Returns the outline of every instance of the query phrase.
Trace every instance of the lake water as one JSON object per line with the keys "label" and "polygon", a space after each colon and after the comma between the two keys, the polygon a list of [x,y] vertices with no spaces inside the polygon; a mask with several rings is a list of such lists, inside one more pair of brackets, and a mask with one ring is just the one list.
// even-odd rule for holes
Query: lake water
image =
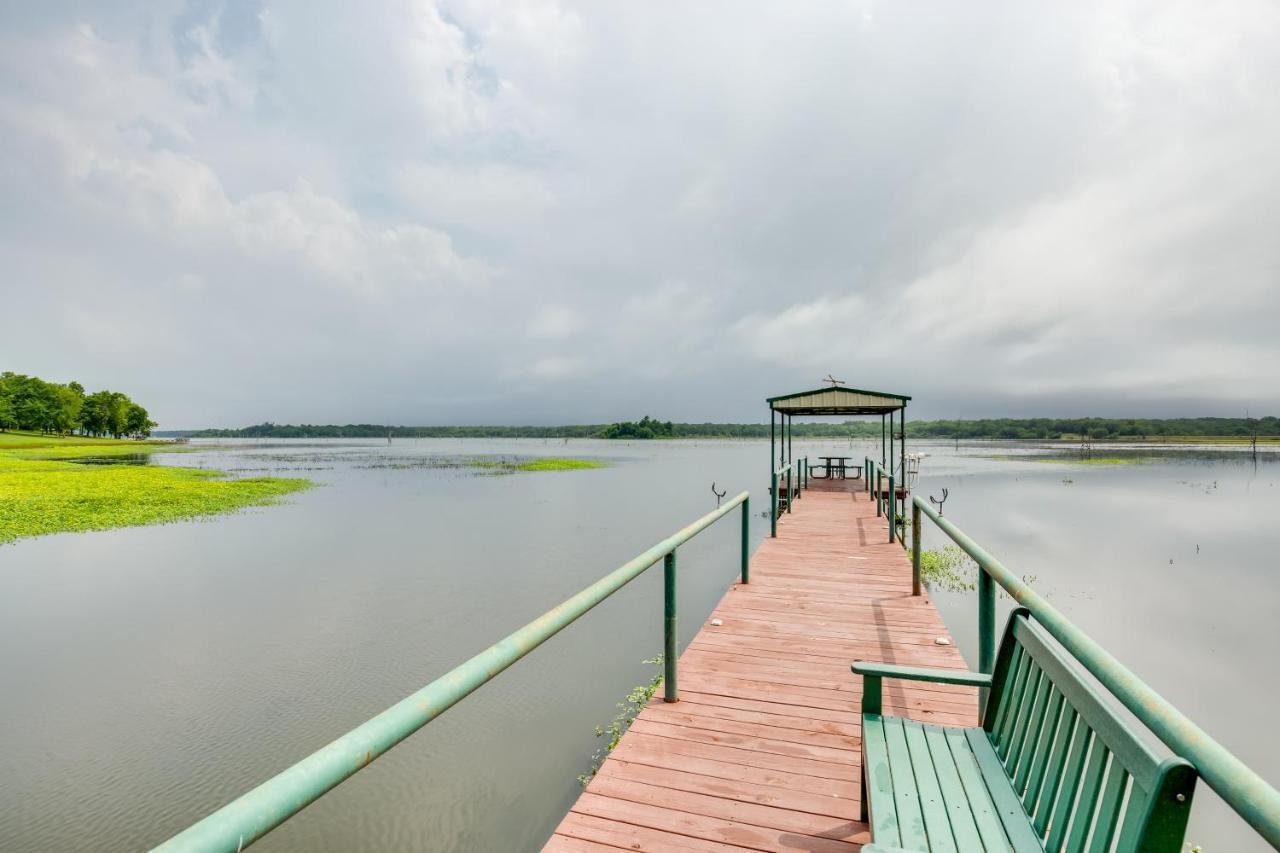
{"label": "lake water", "polygon": [[[219,468],[240,475],[297,474],[321,484],[283,504],[203,521],[31,540],[0,548],[0,850],[128,850],[157,843],[388,706],[715,506],[711,488],[752,491],[759,509],[766,505],[767,443],[432,440],[251,442],[194,443],[195,453],[154,455],[151,462]],[[1280,780],[1280,748],[1271,725],[1276,692],[1273,626],[1280,592],[1274,561],[1280,537],[1277,455],[1181,450],[1134,465],[1088,466],[1015,458],[1025,447],[912,444],[927,453],[918,491],[950,490],[945,514],[993,552],[1131,668],[1269,780]],[[661,570],[650,571],[488,685],[266,838],[259,849],[281,851],[414,849],[480,851],[537,849],[568,808],[616,702],[653,672],[640,661],[661,651]],[[737,572],[738,524],[728,518],[680,550],[681,638],[690,638]],[[461,454],[592,457],[610,462],[604,469],[491,476],[432,465],[432,458]],[[1201,785],[1189,838],[1209,851],[1267,849]],[[968,660],[974,659],[976,614],[973,594],[937,592],[934,597]],[[797,441],[795,455],[870,453],[867,443]],[[768,519],[756,511],[752,541],[767,534]]]}

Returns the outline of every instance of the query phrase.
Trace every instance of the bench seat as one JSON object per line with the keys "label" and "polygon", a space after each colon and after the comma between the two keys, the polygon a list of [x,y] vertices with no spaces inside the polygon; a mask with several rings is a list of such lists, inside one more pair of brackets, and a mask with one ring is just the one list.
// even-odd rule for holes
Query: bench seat
{"label": "bench seat", "polygon": [[[852,669],[863,678],[861,819],[869,823],[873,842],[863,848],[868,853],[904,851],[1116,851],[1120,853],[1177,853],[1181,850],[1196,780],[1195,768],[1178,756],[1159,758],[1128,719],[1121,718],[1074,662],[1021,607],[1012,612],[991,675],[944,669],[927,669],[858,661]],[[944,727],[882,714],[882,680],[887,678],[977,687],[986,693],[979,727]]]}
{"label": "bench seat", "polygon": [[981,851],[1011,850],[1044,851],[990,741],[981,728],[944,727],[892,716],[868,715],[863,718],[866,770],[873,817],[872,835],[890,847],[868,846],[864,850],[884,849]]}

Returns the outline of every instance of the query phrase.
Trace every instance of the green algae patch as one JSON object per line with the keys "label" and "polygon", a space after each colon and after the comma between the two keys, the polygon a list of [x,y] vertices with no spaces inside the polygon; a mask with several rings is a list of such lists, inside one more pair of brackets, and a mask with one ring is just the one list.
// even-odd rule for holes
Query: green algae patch
{"label": "green algae patch", "polygon": [[985,455],[980,458],[1002,461],[1019,461],[1076,465],[1116,466],[1121,465],[1136,465],[1147,464],[1152,461],[1150,458],[1138,456],[1116,457],[1030,455],[1003,454],[1005,455]]}
{"label": "green algae patch", "polygon": [[[276,503],[284,496],[312,486],[306,479],[268,477],[232,479],[217,471],[123,463],[145,454],[183,448],[169,444],[128,441],[56,439],[46,442],[13,442],[14,434],[0,433],[0,545],[24,538],[63,532],[77,532],[170,522]],[[85,464],[85,460],[101,461],[105,464]]]}
{"label": "green algae patch", "polygon": [[512,466],[513,470],[522,471],[564,471],[598,469],[606,467],[606,463],[598,460],[570,458],[541,458],[517,463]]}
{"label": "green algae patch", "polygon": [[1072,458],[1057,460],[1067,464],[1086,465],[1134,465],[1147,464],[1150,460],[1139,457],[1087,457],[1085,458]]}
{"label": "green algae patch", "polygon": [[522,459],[466,458],[459,460],[456,466],[434,466],[438,467],[459,467],[480,469],[483,473],[491,475],[503,475],[521,472],[567,471],[597,469],[607,467],[607,463],[599,460],[575,458],[546,457],[544,458]]}

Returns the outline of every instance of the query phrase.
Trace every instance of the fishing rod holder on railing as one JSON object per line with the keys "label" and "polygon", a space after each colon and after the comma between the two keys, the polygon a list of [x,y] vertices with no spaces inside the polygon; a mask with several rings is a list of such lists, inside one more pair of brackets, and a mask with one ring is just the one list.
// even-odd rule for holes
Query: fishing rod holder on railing
{"label": "fishing rod holder on railing", "polygon": [[168,853],[192,851],[230,853],[244,849],[436,718],[616,592],[661,560],[664,568],[664,700],[677,701],[678,644],[676,594],[676,549],[741,505],[741,582],[748,583],[750,502],[745,491],[660,542],[549,611],[366,722],[194,824],[154,849]]}
{"label": "fishing rod holder on railing", "polygon": [[918,591],[920,580],[920,515],[926,516],[978,565],[978,671],[989,674],[993,672],[996,650],[995,603],[997,583],[1139,720],[1169,748],[1192,764],[1208,785],[1272,846],[1280,850],[1280,792],[1236,757],[1071,622],[1003,564],[918,496],[913,498],[913,588]]}

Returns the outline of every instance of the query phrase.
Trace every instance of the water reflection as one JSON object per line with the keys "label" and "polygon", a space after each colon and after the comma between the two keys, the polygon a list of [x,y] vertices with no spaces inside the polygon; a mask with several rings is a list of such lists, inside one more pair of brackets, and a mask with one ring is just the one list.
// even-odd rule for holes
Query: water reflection
{"label": "water reflection", "polygon": [[150,465],[152,454],[148,453],[131,454],[94,456],[70,457],[56,461],[65,461],[73,464],[92,465]]}
{"label": "water reflection", "polygon": [[[151,463],[312,477],[323,485],[275,506],[200,522],[27,540],[0,549],[0,678],[7,699],[0,706],[0,850],[138,849],[154,844],[391,704],[714,506],[709,484],[764,495],[769,468],[767,442],[670,442],[398,440],[391,446],[376,441],[193,443],[191,453],[151,455]],[[945,513],[1018,573],[1036,574],[1038,591],[1267,778],[1280,780],[1280,747],[1271,737],[1269,711],[1276,699],[1270,632],[1280,588],[1272,569],[1280,474],[1272,452],[1256,465],[1241,451],[1175,448],[1140,465],[1088,465],[1017,458],[1039,452],[1033,445],[925,445],[920,492],[950,491]],[[264,850],[536,849],[571,803],[597,742],[592,731],[650,670],[640,662],[661,649],[661,572],[650,572],[262,842]],[[680,551],[680,635],[690,638],[737,572],[737,527],[715,526]],[[486,477],[429,461],[456,457],[519,458],[554,455],[606,459],[607,469]],[[1189,839],[1215,850],[1266,849],[1201,789]],[[971,593],[933,593],[963,652],[973,660],[975,609]],[[868,454],[869,444],[795,442],[795,455]],[[768,519],[755,516],[754,540],[767,533]]]}

